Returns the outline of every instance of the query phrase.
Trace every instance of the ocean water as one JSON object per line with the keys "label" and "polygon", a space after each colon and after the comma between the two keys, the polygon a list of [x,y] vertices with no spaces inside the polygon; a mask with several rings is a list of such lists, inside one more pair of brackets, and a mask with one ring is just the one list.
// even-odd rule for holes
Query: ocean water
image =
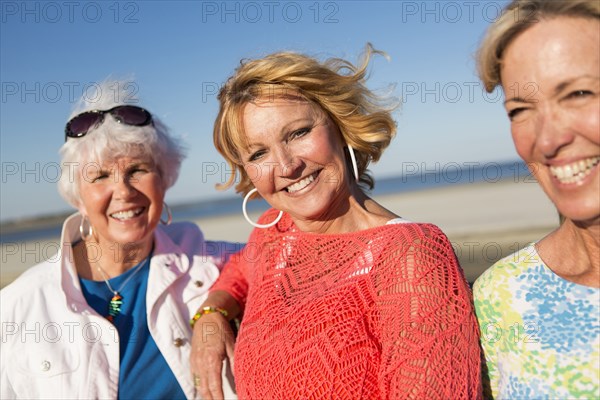
{"label": "ocean water", "polygon": [[[374,190],[370,193],[374,196],[415,191],[438,187],[483,182],[496,182],[508,180],[519,181],[534,181],[526,164],[521,161],[508,161],[510,162],[464,163],[426,164],[412,163],[403,163],[399,176],[376,179]],[[242,199],[239,196],[171,206],[174,221],[199,219],[203,217],[225,215],[241,212]],[[60,236],[62,222],[55,225],[15,232],[3,232],[0,236],[0,243],[10,243],[34,240],[40,240]],[[248,211],[265,211],[269,205],[263,200],[256,200],[248,203]]]}

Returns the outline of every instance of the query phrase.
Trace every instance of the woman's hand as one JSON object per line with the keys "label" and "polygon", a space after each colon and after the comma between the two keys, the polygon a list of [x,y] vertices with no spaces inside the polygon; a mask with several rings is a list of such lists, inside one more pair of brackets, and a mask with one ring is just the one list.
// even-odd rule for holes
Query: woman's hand
{"label": "woman's hand", "polygon": [[223,364],[225,357],[229,359],[231,365],[233,365],[234,335],[230,325],[226,318],[219,312],[203,315],[194,326],[192,342],[191,363],[191,368],[194,378],[194,384],[202,399],[224,399],[222,378]]}
{"label": "woman's hand", "polygon": [[[232,371],[235,337],[228,319],[236,318],[240,312],[239,304],[230,294],[224,291],[218,290],[210,293],[203,306],[226,311],[227,319],[221,311],[204,314],[194,323],[190,361],[195,386],[201,398],[208,400],[224,399],[223,384],[223,362],[227,357]],[[229,385],[234,389],[233,382],[224,382]]]}

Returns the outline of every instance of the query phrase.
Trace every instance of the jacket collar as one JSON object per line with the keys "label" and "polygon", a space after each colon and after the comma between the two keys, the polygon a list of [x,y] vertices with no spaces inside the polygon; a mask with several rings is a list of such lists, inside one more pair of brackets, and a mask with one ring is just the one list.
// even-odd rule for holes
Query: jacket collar
{"label": "jacket collar", "polygon": [[[153,304],[160,293],[180,276],[186,272],[189,267],[189,260],[179,246],[175,244],[162,227],[158,226],[154,232],[154,250],[151,258],[147,297],[148,305]],[[69,216],[64,222],[61,237],[60,261],[61,265],[60,282],[68,308],[76,312],[86,309],[91,310],[83,295],[74,261],[73,246],[82,240],[79,228],[83,217],[79,212]]]}
{"label": "jacket collar", "polygon": [[78,212],[68,217],[63,224],[61,236],[60,260],[61,266],[60,277],[62,290],[65,296],[65,300],[67,304],[67,308],[75,312],[78,312],[84,309],[91,309],[85,300],[81,288],[75,264],[73,249],[74,245],[81,240],[79,229],[82,217]]}

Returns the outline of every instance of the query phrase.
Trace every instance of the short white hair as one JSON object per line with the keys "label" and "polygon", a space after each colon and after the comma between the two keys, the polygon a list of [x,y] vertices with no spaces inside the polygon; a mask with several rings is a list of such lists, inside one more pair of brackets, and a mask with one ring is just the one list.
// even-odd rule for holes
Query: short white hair
{"label": "short white hair", "polygon": [[[69,138],[60,149],[61,161],[61,175],[58,185],[58,191],[65,200],[76,208],[80,205],[79,181],[78,177],[82,172],[82,168],[89,163],[99,163],[115,161],[122,157],[130,156],[150,158],[159,170],[165,190],[171,187],[176,182],[182,161],[185,157],[185,147],[181,140],[172,137],[166,125],[159,120],[156,115],[152,114],[153,123],[145,126],[133,126],[119,123],[109,114],[105,114],[103,123],[89,130],[86,135],[80,138]],[[107,110],[119,105],[130,104],[139,105],[139,101],[131,92],[138,87],[133,81],[107,80],[91,88],[94,93],[88,90],[77,103],[68,120],[84,112],[94,110]]]}

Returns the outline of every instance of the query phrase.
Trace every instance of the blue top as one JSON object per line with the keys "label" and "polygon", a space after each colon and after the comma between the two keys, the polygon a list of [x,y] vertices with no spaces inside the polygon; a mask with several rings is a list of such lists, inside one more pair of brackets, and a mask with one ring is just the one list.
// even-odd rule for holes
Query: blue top
{"label": "blue top", "polygon": [[[113,323],[119,333],[120,354],[119,399],[185,399],[185,395],[173,373],[157,346],[148,329],[146,309],[146,293],[148,283],[150,256],[137,271],[138,264],[123,274],[109,280],[110,286],[122,296],[121,312],[114,317]],[[108,315],[109,303],[113,295],[104,281],[94,281],[80,278],[83,295],[90,306],[103,317]],[[120,288],[127,279],[125,286]]]}

